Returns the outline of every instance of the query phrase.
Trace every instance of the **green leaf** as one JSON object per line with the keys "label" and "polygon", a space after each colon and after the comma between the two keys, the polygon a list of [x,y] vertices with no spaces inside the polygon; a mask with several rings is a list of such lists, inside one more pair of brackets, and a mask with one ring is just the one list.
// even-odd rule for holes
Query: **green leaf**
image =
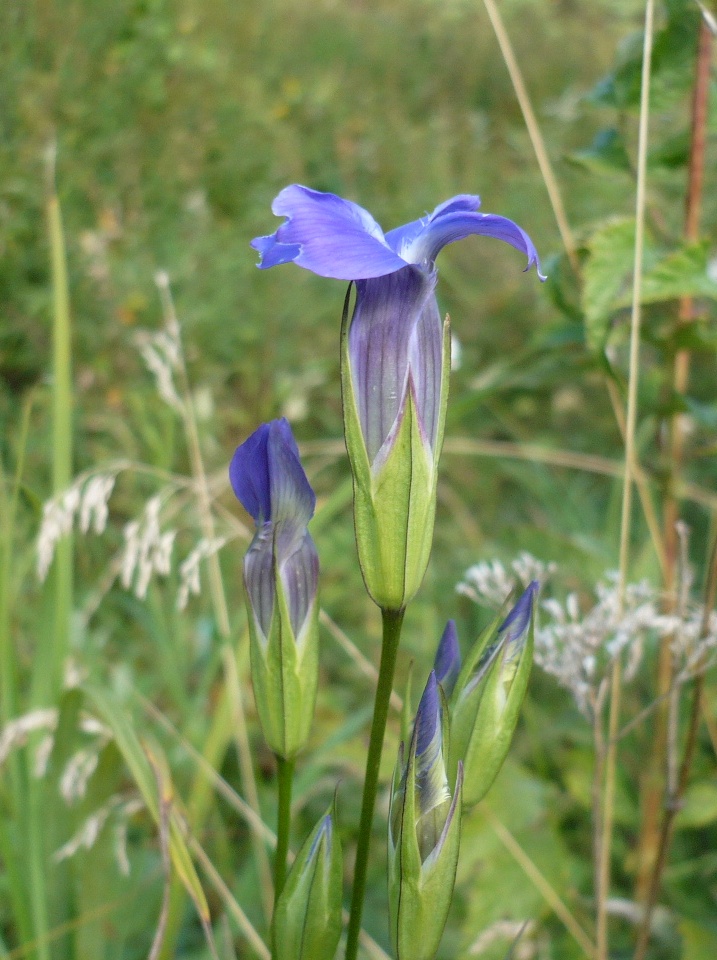
{"label": "green leaf", "polygon": [[609,319],[614,310],[614,305],[617,299],[629,292],[633,261],[633,252],[635,236],[635,224],[633,219],[622,219],[611,222],[594,233],[587,244],[589,256],[584,269],[584,283],[582,295],[582,306],[585,317],[586,339],[590,349],[599,353],[604,349],[609,333]]}
{"label": "green leaf", "polygon": [[717,781],[700,781],[694,783],[687,788],[684,798],[684,804],[678,816],[677,821],[680,827],[702,827],[717,821]]}
{"label": "green leaf", "polygon": [[[683,297],[704,297],[717,300],[717,283],[711,275],[708,245],[707,241],[694,244],[686,245],[666,255],[643,275],[641,303],[656,303],[679,299]],[[626,306],[629,302],[629,296],[620,298],[616,306]]]}

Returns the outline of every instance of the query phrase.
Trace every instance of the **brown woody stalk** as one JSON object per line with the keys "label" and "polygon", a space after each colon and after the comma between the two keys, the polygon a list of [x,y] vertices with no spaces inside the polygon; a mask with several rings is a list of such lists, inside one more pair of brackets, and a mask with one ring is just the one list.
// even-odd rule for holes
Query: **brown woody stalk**
{"label": "brown woody stalk", "polygon": [[[702,708],[705,672],[704,654],[697,665],[684,752],[675,789],[668,795],[660,829],[655,862],[645,903],[635,952],[634,960],[644,960],[650,936],[651,917],[659,894],[662,878],[673,833],[675,818],[680,809],[687,786],[696,748]],[[710,619],[717,593],[717,537],[711,551],[705,594],[704,609],[700,633],[700,640],[709,633]]]}
{"label": "brown woody stalk", "polygon": [[[667,752],[669,717],[669,695],[674,679],[671,637],[665,637],[660,648],[657,677],[657,694],[659,703],[651,759],[642,792],[642,827],[639,845],[640,853],[636,892],[637,900],[646,905],[657,874],[658,884],[662,867],[658,861],[663,831],[660,825],[665,787],[664,759]],[[691,145],[689,163],[684,235],[688,243],[698,240],[704,176],[712,41],[712,35],[706,20],[702,17],[699,34],[695,82],[692,101]],[[680,512],[678,489],[685,458],[685,424],[681,413],[676,413],[671,417],[668,447],[670,474],[664,502],[663,539],[665,552],[664,577],[667,613],[674,612],[676,605],[676,576],[679,549],[677,528]],[[682,348],[675,355],[673,374],[673,389],[676,397],[684,394],[689,382],[690,351]],[[679,304],[678,327],[693,322],[695,315],[692,297],[683,297]]]}

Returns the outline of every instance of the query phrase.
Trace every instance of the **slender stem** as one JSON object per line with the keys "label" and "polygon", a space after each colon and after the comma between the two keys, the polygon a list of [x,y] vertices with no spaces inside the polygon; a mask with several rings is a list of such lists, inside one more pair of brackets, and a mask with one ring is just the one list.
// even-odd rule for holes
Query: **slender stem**
{"label": "slender stem", "polygon": [[[665,806],[655,860],[636,945],[634,960],[644,960],[649,942],[651,930],[651,919],[657,900],[674,828],[675,818],[679,810],[687,786],[697,744],[697,738],[702,711],[705,673],[704,654],[698,664],[700,668],[695,679],[685,747],[676,784]],[[705,593],[700,639],[708,635],[711,615],[717,593],[717,538],[711,550]]]}
{"label": "slender stem", "polygon": [[[660,647],[657,676],[657,692],[660,699],[648,773],[642,791],[643,815],[640,834],[636,897],[639,902],[646,903],[652,884],[651,876],[656,868],[660,838],[660,825],[664,785],[664,759],[668,737],[668,694],[673,688],[672,636],[664,636]],[[712,34],[704,16],[700,24],[692,104],[691,139],[684,230],[685,241],[692,244],[698,240],[705,164],[712,44]],[[677,523],[680,515],[680,497],[679,486],[684,467],[686,430],[684,415],[675,412],[669,421],[669,474],[664,501],[663,520],[666,566],[664,571],[665,613],[673,615],[677,601],[675,589],[678,551]],[[688,388],[690,364],[690,350],[682,349],[675,353],[672,377],[672,386],[675,396],[682,396]],[[694,321],[695,312],[692,297],[682,297],[679,306],[677,329]]]}
{"label": "slender stem", "polygon": [[[243,700],[236,675],[235,652],[231,644],[231,628],[227,600],[218,555],[214,550],[207,559],[210,588],[219,634],[228,647],[228,654],[224,658],[225,679],[232,695],[231,704],[234,722],[234,737],[242,783],[248,802],[260,818],[261,812],[248,735]],[[202,454],[195,408],[183,349],[179,349],[178,359],[185,414],[183,419],[192,468],[192,473],[197,489],[200,521],[204,538],[210,542],[215,539],[215,527],[212,509],[212,500]],[[265,846],[259,837],[252,833],[253,850],[258,869],[263,910],[268,920],[271,914],[271,883],[269,862]],[[165,322],[172,335],[181,347],[181,332],[167,275],[160,271],[156,280],[162,303]]]}
{"label": "slender stem", "polygon": [[346,960],[356,960],[358,949],[366,882],[374,810],[383,744],[401,630],[405,611],[382,610],[383,630],[383,639],[378,681],[366,767],[354,875],[354,880],[345,956]]}
{"label": "slender stem", "polygon": [[[639,367],[642,274],[644,239],[649,103],[654,13],[654,0],[646,0],[638,148],[638,161],[634,266],[625,444],[625,475],[622,508],[618,593],[618,604],[620,611],[623,606],[628,573],[632,508],[633,469],[635,461],[635,437]],[[597,960],[608,960],[607,904],[610,886],[610,857],[612,841],[617,753],[616,735],[618,731],[622,689],[622,663],[619,654],[614,661],[611,680],[608,731],[601,841],[598,868],[596,935]]]}
{"label": "slender stem", "polygon": [[552,885],[508,829],[489,807],[483,806],[483,814],[500,840],[529,878],[588,958],[595,959],[595,947],[590,938]]}
{"label": "slender stem", "polygon": [[277,823],[277,842],[275,854],[274,873],[275,901],[279,897],[285,884],[287,868],[291,823],[291,807],[292,785],[295,761],[276,755],[277,771],[278,804]]}
{"label": "slender stem", "polygon": [[559,231],[568,259],[575,274],[579,274],[579,263],[576,251],[577,244],[567,219],[559,187],[552,167],[541,131],[526,88],[518,62],[498,8],[493,0],[484,0],[484,4],[493,28],[516,95],[547,191]]}

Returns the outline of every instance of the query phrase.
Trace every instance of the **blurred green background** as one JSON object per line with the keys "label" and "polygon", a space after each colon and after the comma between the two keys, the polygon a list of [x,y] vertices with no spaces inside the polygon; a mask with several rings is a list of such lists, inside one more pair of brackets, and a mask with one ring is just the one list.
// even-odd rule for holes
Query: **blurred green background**
{"label": "blurred green background", "polygon": [[[72,317],[75,473],[120,457],[182,475],[191,469],[180,423],[158,394],[135,348],[135,333],[163,325],[154,273],[167,270],[181,325],[207,469],[221,478],[235,446],[263,420],[284,414],[291,419],[320,501],[315,534],[322,561],[322,604],[372,662],[377,660],[380,618],[363,594],[353,543],[348,465],[341,449],[338,336],[344,286],[290,266],[261,273],[248,241],[276,229],[270,201],[289,182],[335,192],[365,206],[386,229],[416,218],[457,192],[481,193],[484,210],[515,218],[535,242],[551,280],[542,286],[510,247],[475,237],[440,254],[438,295],[462,348],[453,383],[446,438],[540,445],[620,460],[623,448],[605,387],[605,359],[585,341],[585,299],[566,262],[544,184],[490,23],[480,0],[114,0],[3,0],[0,17],[0,452],[7,479],[22,464],[11,564],[7,545],[7,626],[16,666],[19,704],[33,705],[52,599],[35,578],[34,538],[51,485],[51,378],[52,288],[45,209],[47,145],[57,144],[56,183],[64,217]],[[561,587],[583,592],[617,562],[621,485],[615,478],[509,456],[448,452],[443,457],[434,553],[423,591],[409,611],[399,672],[402,684],[412,657],[423,679],[446,618],[456,616],[463,643],[471,642],[485,614],[453,590],[467,566],[481,559],[511,559],[522,549],[561,566]],[[598,224],[634,211],[635,69],[643,4],[637,0],[505,0],[500,4],[585,262]],[[211,730],[221,668],[216,627],[206,595],[176,613],[177,570],[152,585],[146,602],[102,581],[128,522],[158,485],[130,471],[118,482],[106,536],[76,538],[71,652],[93,679],[123,697],[140,690],[202,751]],[[588,926],[592,907],[589,822],[590,736],[567,696],[537,671],[517,746],[491,801]],[[131,833],[132,876],[119,875],[108,840],[47,879],[75,891],[50,911],[56,934],[49,955],[20,947],[10,871],[0,872],[0,956],[146,957],[160,903],[159,853],[150,824],[142,822]],[[467,957],[482,930],[500,919],[535,917],[540,927],[525,958],[560,960],[581,955],[480,815],[467,826],[457,902],[440,957]],[[649,221],[661,250],[680,240],[698,7],[683,0],[660,7],[661,46],[657,49]],[[349,839],[355,823],[368,695],[354,663],[326,637],[314,750],[299,766],[297,842],[342,776],[340,820]],[[708,960],[717,948],[716,858],[704,833],[687,833],[671,897],[679,915],[654,957]],[[213,798],[199,828],[213,860],[259,929],[263,930],[246,828],[221,800]],[[669,350],[662,332],[674,305],[658,304],[649,315],[641,398],[640,453],[658,488],[663,472],[661,437]],[[714,491],[714,349],[696,356],[692,385],[693,451],[689,476],[701,490]],[[637,808],[636,776],[645,740],[628,742],[619,788],[618,885],[628,896]],[[241,543],[221,553],[234,631],[242,632]],[[381,826],[366,926],[385,946]],[[188,906],[175,929],[176,957],[207,957],[200,928]],[[179,795],[187,799],[195,769],[176,741],[162,739]],[[266,822],[272,822],[271,758],[263,750],[248,702]],[[634,575],[659,575],[642,517],[635,521]],[[709,527],[704,506],[688,503],[698,580]],[[175,557],[181,561],[198,541],[197,518],[178,519]],[[618,374],[625,356],[625,313],[615,310],[613,339]],[[714,165],[709,167],[703,223],[714,231]],[[216,756],[223,777],[238,782],[232,752]],[[501,937],[480,956],[503,959],[510,943]],[[116,899],[120,906],[96,922],[91,910]],[[18,428],[23,408],[30,411],[26,446]],[[691,902],[684,891],[700,876],[702,895]],[[386,750],[386,776],[395,758],[395,730]],[[239,517],[240,507],[221,492],[220,503]],[[25,849],[21,829],[4,849]],[[60,833],[82,822],[76,810]],[[237,936],[238,956],[252,955]]]}

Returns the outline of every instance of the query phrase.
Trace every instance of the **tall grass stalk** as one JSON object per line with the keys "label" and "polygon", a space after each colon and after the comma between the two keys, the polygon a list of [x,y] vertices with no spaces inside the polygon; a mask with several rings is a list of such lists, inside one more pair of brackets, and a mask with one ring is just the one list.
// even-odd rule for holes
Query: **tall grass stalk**
{"label": "tall grass stalk", "polygon": [[[208,481],[202,454],[195,407],[181,342],[181,332],[166,273],[160,272],[156,279],[162,303],[165,325],[180,346],[178,359],[184,412],[183,420],[193,475],[196,484],[202,533],[207,542],[215,538],[215,527]],[[225,683],[235,694],[232,701],[233,730],[243,787],[249,804],[260,818],[261,813],[241,691],[237,684],[232,684],[232,677],[226,666],[228,657],[234,658],[235,653],[231,646],[231,627],[225,590],[218,555],[214,552],[207,558],[209,583],[219,634],[228,651],[225,661]],[[267,922],[271,915],[273,899],[270,866],[265,845],[256,834],[252,832],[252,842],[259,880],[262,903]]]}
{"label": "tall grass stalk", "polygon": [[494,0],[482,0],[490,20],[515,92],[548,194],[564,248],[574,272],[579,274],[579,263],[577,255],[575,238],[567,218],[561,194],[535,113],[532,106],[512,44],[497,6]]}
{"label": "tall grass stalk", "polygon": [[[649,125],[649,103],[654,17],[654,0],[646,0],[638,145],[635,246],[634,251],[634,273],[631,318],[625,446],[625,477],[623,489],[619,559],[618,602],[620,609],[624,603],[629,564],[632,509],[632,493],[635,456],[635,435],[639,373],[641,307],[648,133]],[[618,732],[622,687],[622,663],[619,654],[615,659],[612,671],[603,799],[600,836],[597,846],[599,857],[597,873],[598,887],[596,894],[596,934],[597,960],[608,960],[607,903],[610,885],[610,856],[613,832]]]}
{"label": "tall grass stalk", "polygon": [[[32,393],[24,405],[17,444],[15,470],[12,480],[7,476],[0,459],[0,726],[4,727],[19,711],[20,695],[17,666],[12,639],[12,572],[14,568],[16,521],[19,493],[23,475],[33,398]],[[26,893],[25,876],[16,834],[12,827],[12,823],[22,823],[24,810],[23,797],[26,793],[26,780],[21,758],[14,753],[7,758],[5,776],[8,787],[7,803],[11,814],[0,819],[0,856],[7,871],[7,887],[14,919],[21,938],[27,943],[33,936],[32,920]]]}
{"label": "tall grass stalk", "polygon": [[[47,151],[47,222],[50,245],[53,301],[53,378],[52,401],[52,476],[53,494],[57,495],[71,484],[73,467],[71,326],[66,253],[61,210],[55,183],[56,144],[52,144]],[[58,544],[54,567],[55,579],[55,612],[52,650],[50,658],[38,657],[44,661],[38,671],[41,691],[45,694],[59,690],[61,683],[63,664],[68,649],[73,585],[72,557],[73,551],[72,537],[67,536]]]}
{"label": "tall grass stalk", "polygon": [[[580,264],[577,253],[577,244],[566,214],[559,185],[553,169],[541,130],[504,22],[494,0],[483,0],[514,90],[550,201],[566,255],[576,276],[580,276]],[[636,467],[634,471],[634,479],[637,485],[647,524],[659,562],[664,569],[665,552],[657,516],[644,473]],[[621,402],[613,382],[606,376],[606,385],[613,410],[624,440],[625,436],[624,419]]]}

